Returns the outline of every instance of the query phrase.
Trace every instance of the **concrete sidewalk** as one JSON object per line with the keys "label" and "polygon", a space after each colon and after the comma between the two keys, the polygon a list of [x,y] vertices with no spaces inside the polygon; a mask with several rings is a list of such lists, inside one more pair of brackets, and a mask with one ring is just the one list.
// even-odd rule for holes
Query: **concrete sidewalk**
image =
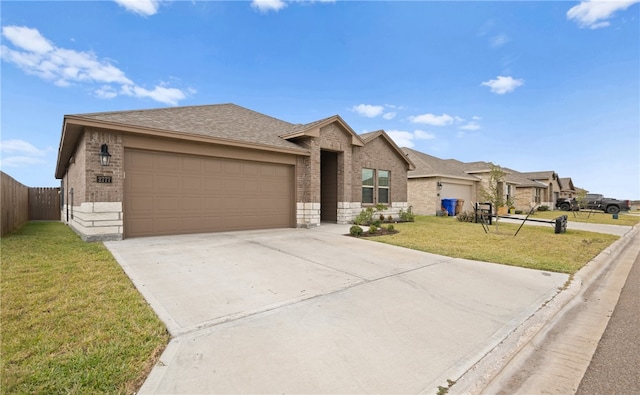
{"label": "concrete sidewalk", "polygon": [[[567,229],[574,230],[578,230],[599,233],[610,234],[619,236],[623,236],[631,231],[633,228],[632,226],[589,223],[576,222],[571,220],[571,216],[568,216]],[[521,224],[526,216],[524,215],[510,215],[511,218],[500,217],[500,222],[517,224]],[[539,222],[530,220],[525,222],[525,225],[538,226],[544,226],[552,229],[556,226],[549,223]]]}
{"label": "concrete sidewalk", "polygon": [[105,243],[141,292],[170,329],[173,338],[139,393],[434,393],[438,386],[460,376],[556,295],[567,279],[568,275],[444,257],[346,236],[349,226],[324,225],[312,230],[292,229],[132,239]]}

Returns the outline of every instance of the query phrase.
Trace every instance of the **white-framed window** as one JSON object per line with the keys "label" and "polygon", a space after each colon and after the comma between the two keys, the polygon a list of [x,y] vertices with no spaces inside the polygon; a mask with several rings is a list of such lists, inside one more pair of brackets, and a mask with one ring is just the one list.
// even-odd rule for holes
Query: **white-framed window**
{"label": "white-framed window", "polygon": [[386,170],[382,170],[363,168],[362,171],[362,204],[390,204],[390,171]]}

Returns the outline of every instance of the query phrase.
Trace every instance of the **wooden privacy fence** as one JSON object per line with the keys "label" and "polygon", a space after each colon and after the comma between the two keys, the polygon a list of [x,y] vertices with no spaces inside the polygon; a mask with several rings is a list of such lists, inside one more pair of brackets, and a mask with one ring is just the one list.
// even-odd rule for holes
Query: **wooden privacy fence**
{"label": "wooden privacy fence", "polygon": [[29,220],[60,220],[61,211],[60,202],[60,188],[29,188],[28,194],[29,204]]}
{"label": "wooden privacy fence", "polygon": [[0,172],[0,188],[1,192],[0,213],[0,235],[3,236],[18,228],[28,220],[60,220],[61,207],[60,206],[60,188],[30,188],[25,186],[3,172]]}

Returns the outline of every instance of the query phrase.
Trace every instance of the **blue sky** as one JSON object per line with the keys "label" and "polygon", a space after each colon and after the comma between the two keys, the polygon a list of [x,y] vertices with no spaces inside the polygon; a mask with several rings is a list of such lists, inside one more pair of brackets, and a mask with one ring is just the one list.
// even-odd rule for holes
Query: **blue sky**
{"label": "blue sky", "polygon": [[452,158],[467,162],[483,160],[524,172],[553,170],[591,192],[626,199],[640,198],[640,1],[538,1],[397,2],[315,1],[164,1],[144,0],[39,2],[3,0],[0,4],[2,33],[1,72],[1,169],[27,186],[58,186],[54,171],[64,114],[223,103],[234,103],[292,123],[308,123],[337,113],[358,133],[384,129],[399,144],[445,159]]}

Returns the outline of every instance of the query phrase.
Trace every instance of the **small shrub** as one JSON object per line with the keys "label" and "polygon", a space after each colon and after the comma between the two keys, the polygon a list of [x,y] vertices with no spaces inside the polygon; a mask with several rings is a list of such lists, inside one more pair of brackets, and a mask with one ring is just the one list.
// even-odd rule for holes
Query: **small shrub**
{"label": "small shrub", "polygon": [[523,214],[523,210],[515,210],[515,214]]}
{"label": "small shrub", "polygon": [[549,206],[543,205],[541,206],[536,210],[541,211],[547,211],[549,210]]}
{"label": "small shrub", "polygon": [[367,225],[371,224],[373,216],[373,212],[374,212],[373,208],[369,207],[369,208],[362,210],[360,214],[354,219],[354,223],[357,225]]}
{"label": "small shrub", "polygon": [[402,208],[399,213],[400,220],[404,222],[413,222],[415,218],[414,214],[411,213],[403,210]]}
{"label": "small shrub", "polygon": [[363,231],[361,227],[357,225],[353,225],[350,229],[350,235],[355,237],[359,237],[362,235]]}
{"label": "small shrub", "polygon": [[382,222],[378,220],[374,220],[376,221],[373,221],[372,225],[376,227],[380,227],[381,223]]}
{"label": "small shrub", "polygon": [[374,225],[371,225],[369,228],[368,232],[371,234],[372,234],[376,233],[377,229],[378,228]]}
{"label": "small shrub", "polygon": [[457,220],[461,222],[475,222],[475,213],[473,212],[466,211],[459,213],[457,216]]}
{"label": "small shrub", "polygon": [[389,222],[392,222],[393,220],[392,214],[391,216],[390,214],[387,218],[388,223]]}
{"label": "small shrub", "polygon": [[394,225],[390,224],[387,227],[387,231],[390,231],[388,232],[394,231]]}

